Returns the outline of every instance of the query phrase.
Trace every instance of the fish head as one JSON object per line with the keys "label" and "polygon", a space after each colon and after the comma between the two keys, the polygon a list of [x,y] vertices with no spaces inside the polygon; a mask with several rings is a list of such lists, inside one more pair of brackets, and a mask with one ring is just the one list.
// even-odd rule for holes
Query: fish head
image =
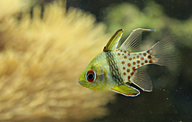
{"label": "fish head", "polygon": [[105,67],[104,67],[102,63],[98,63],[98,61],[94,60],[92,60],[90,64],[87,67],[81,74],[79,78],[79,81],[78,81],[82,86],[95,90],[104,90],[106,83],[107,77],[106,75],[107,71]]}

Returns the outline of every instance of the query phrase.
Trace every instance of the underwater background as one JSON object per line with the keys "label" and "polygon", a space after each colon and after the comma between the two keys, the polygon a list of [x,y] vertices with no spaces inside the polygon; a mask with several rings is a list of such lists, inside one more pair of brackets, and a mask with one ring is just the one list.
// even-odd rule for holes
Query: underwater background
{"label": "underwater background", "polygon": [[[192,15],[191,0],[150,0],[146,1],[132,0],[100,0],[96,1],[86,0],[70,0],[66,1],[60,0],[0,0],[0,102],[0,121],[43,121],[88,122],[122,122],[126,121],[133,122],[148,122],[152,121],[159,122],[163,121],[178,122],[187,122],[192,120],[192,83],[191,79],[192,71],[192,53]],[[156,32],[144,33],[143,40],[136,51],[139,51],[148,49],[159,40],[169,35],[176,34],[177,42],[175,52],[181,65],[170,68],[153,65],[147,65],[147,71],[153,83],[153,91],[149,93],[143,92],[138,96],[133,98],[120,95],[110,91],[96,91],[85,88],[78,84],[78,78],[82,71],[97,54],[101,52],[112,35],[120,28],[124,29],[124,33],[122,39],[126,39],[133,29],[140,28],[156,29]]]}

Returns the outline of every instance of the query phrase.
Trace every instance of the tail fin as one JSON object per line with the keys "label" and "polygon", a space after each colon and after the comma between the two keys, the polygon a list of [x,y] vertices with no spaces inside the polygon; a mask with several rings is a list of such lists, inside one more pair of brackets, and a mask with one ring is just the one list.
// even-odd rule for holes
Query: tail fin
{"label": "tail fin", "polygon": [[[176,39],[174,35],[172,35],[167,37],[166,37],[161,40],[158,42],[153,46],[152,47],[149,51],[151,52],[152,60],[153,63],[156,64],[164,66],[172,67],[172,66],[174,67],[178,65],[179,61],[175,51],[175,47],[174,46],[176,42]],[[150,51],[151,50],[153,51]]]}

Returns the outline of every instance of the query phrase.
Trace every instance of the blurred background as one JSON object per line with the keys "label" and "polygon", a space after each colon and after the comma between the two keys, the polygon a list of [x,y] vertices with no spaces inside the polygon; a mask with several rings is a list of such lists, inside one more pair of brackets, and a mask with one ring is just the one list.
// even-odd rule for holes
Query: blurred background
{"label": "blurred background", "polygon": [[[95,1],[87,0],[70,0],[66,1],[48,0],[38,0],[34,1],[18,0],[13,1],[9,0],[0,0],[0,61],[1,65],[0,72],[0,121],[67,121],[110,122],[122,122],[126,121],[133,122],[147,122],[154,121],[158,122],[165,121],[184,122],[192,120],[192,83],[191,79],[192,69],[191,57],[192,47],[192,20],[191,16],[192,10],[192,1],[188,0],[150,0],[146,1],[132,0],[99,0]],[[112,35],[120,28],[124,28],[124,33],[122,39],[126,39],[132,30],[139,28],[146,28],[155,29],[157,32],[144,33],[143,41],[136,50],[139,51],[148,49],[159,40],[169,35],[176,35],[177,41],[175,47],[175,51],[181,64],[170,68],[153,65],[145,66],[153,83],[153,91],[150,93],[142,92],[138,97],[132,98],[127,97],[108,91],[95,91],[82,87],[77,83],[79,75],[92,59],[99,53],[100,53]]]}

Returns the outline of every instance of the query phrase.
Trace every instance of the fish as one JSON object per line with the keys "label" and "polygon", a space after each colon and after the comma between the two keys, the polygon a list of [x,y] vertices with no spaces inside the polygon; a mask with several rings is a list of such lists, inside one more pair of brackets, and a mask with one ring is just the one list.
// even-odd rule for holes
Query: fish
{"label": "fish", "polygon": [[126,40],[120,40],[124,31],[123,29],[119,29],[111,38],[103,49],[103,51],[94,58],[84,70],[79,77],[78,83],[83,86],[93,90],[110,90],[128,97],[135,97],[139,95],[141,90],[145,92],[152,92],[153,88],[151,80],[147,73],[146,68],[142,68],[146,65],[152,64],[156,64],[162,66],[172,66],[176,65],[176,57],[174,51],[174,47],[176,40],[175,35],[171,35],[164,38],[159,41],[153,45],[150,49],[140,52],[131,52],[142,40],[142,34],[144,31],[149,32],[155,32],[156,30],[140,28],[136,28],[138,29],[133,30]]}

